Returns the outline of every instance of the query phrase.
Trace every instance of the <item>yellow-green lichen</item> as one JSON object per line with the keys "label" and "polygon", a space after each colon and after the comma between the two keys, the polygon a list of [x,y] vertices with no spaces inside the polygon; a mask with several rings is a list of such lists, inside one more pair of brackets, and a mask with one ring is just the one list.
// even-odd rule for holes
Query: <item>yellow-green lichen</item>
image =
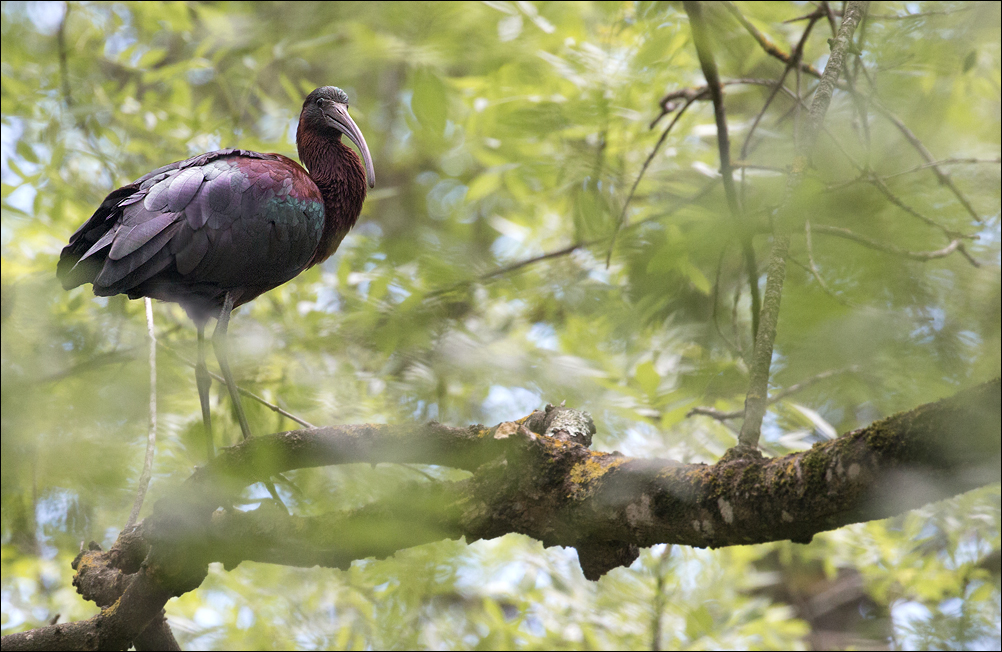
{"label": "yellow-green lichen", "polygon": [[606,474],[624,463],[627,458],[613,457],[602,453],[590,452],[588,456],[574,465],[568,473],[568,478],[574,486],[573,493],[579,496],[583,493],[588,494],[595,488],[595,482]]}

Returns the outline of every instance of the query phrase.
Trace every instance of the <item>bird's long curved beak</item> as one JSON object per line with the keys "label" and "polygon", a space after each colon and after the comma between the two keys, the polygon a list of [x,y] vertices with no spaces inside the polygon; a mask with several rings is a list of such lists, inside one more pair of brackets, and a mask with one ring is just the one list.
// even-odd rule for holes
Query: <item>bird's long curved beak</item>
{"label": "bird's long curved beak", "polygon": [[367,183],[370,188],[374,188],[374,170],[371,156],[364,137],[358,127],[349,115],[344,104],[335,103],[329,104],[330,108],[325,107],[324,114],[333,123],[335,127],[347,136],[359,149],[365,165]]}

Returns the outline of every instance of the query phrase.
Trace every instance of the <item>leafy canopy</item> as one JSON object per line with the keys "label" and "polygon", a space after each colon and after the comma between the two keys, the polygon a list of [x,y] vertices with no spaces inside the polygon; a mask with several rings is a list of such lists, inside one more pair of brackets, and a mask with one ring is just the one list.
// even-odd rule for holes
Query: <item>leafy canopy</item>
{"label": "leafy canopy", "polygon": [[[63,293],[53,275],[59,248],[109,191],[164,163],[229,145],[294,155],[294,124],[305,93],[327,83],[345,89],[375,159],[377,179],[358,224],[333,258],[241,309],[231,329],[240,384],[312,423],[439,421],[498,423],[560,399],[593,413],[599,449],[711,463],[736,441],[732,422],[685,416],[695,406],[737,411],[744,397],[752,339],[748,283],[737,240],[744,225],[763,233],[782,192],[802,112],[785,92],[755,121],[784,65],[768,55],[724,5],[704,6],[722,79],[744,215],[736,222],[719,187],[717,134],[710,102],[694,102],[658,149],[628,204],[629,191],[674,113],[652,125],[665,92],[704,84],[684,11],[675,3],[10,3],[2,7],[2,596],[4,633],[95,613],[70,588],[68,563],[84,540],[113,541],[129,511],[144,452],[148,398],[145,329],[141,302],[94,298],[87,287]],[[809,248],[802,223],[796,225],[773,365],[773,393],[824,373],[836,372],[770,407],[761,442],[769,455],[789,452],[1000,373],[1000,185],[998,163],[943,164],[977,221],[878,105],[896,116],[937,160],[999,157],[1000,15],[996,3],[874,2],[849,71],[861,99],[837,92],[797,205],[814,227]],[[798,645],[809,629],[787,597],[764,590],[781,570],[789,580],[859,574],[875,620],[903,646],[999,646],[999,590],[969,565],[1000,544],[999,490],[996,486],[896,518],[830,533],[805,546],[774,544],[714,551],[659,547],[593,585],[583,579],[572,553],[513,535],[472,546],[446,540],[340,571],[245,564],[231,573],[216,567],[202,588],[168,605],[169,622],[185,647],[648,647],[759,647],[782,649]],[[160,352],[159,443],[148,507],[203,461],[200,414],[190,367]],[[399,466],[297,471],[300,514],[363,505],[421,477]],[[741,3],[736,9],[787,53],[799,40],[806,22],[783,22],[813,9],[804,3]],[[177,306],[156,305],[157,338],[186,357],[194,358],[194,331]],[[832,226],[905,252],[936,252],[959,236],[974,265],[959,251],[923,262],[818,230]],[[822,19],[804,48],[804,61],[823,70],[831,32]],[[290,429],[295,424],[248,400],[254,433]],[[235,442],[239,432],[220,397],[214,411],[223,437]],[[816,80],[790,72],[784,86],[806,95]],[[753,238],[761,262],[769,248],[765,234]]]}

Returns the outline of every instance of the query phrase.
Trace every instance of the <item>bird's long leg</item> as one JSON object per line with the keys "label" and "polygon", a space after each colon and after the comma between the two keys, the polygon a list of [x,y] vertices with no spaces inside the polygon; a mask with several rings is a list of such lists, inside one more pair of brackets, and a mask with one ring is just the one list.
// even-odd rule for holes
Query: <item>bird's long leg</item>
{"label": "bird's long leg", "polygon": [[[227,291],[217,322],[213,335],[213,347],[230,395],[238,416],[244,440],[251,438],[250,429],[242,407],[239,391],[228,363],[227,352],[227,334],[229,321],[234,302],[231,294]],[[287,509],[278,494],[274,484],[269,480],[265,480],[264,484],[273,498],[288,513]]]}
{"label": "bird's long leg", "polygon": [[205,433],[208,459],[214,459],[214,445],[212,433],[209,390],[211,386],[211,378],[205,362],[205,351],[204,322],[197,323],[198,355],[195,371]]}
{"label": "bird's long leg", "polygon": [[244,440],[251,437],[250,429],[243,410],[238,389],[228,362],[227,352],[227,335],[228,325],[233,306],[233,296],[227,292],[213,335],[213,348],[237,414]]}

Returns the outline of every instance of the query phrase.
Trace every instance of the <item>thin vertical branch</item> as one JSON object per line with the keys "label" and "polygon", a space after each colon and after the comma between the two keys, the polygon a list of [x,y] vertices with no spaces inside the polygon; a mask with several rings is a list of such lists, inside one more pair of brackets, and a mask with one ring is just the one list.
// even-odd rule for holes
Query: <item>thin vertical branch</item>
{"label": "thin vertical branch", "polygon": [[149,342],[150,389],[149,406],[149,424],[145,459],[134,504],[125,528],[133,526],[137,520],[145,498],[151,478],[153,461],[155,452],[157,421],[157,401],[156,386],[157,382],[156,353],[157,343],[154,328],[152,301],[148,297],[144,299]]}
{"label": "thin vertical branch", "polygon": [[858,53],[861,52],[865,40],[867,23],[863,22],[860,26],[857,38],[856,49],[857,54],[854,58],[851,74],[847,65],[846,70],[846,82],[849,88],[851,98],[858,113],[861,132],[866,151],[866,166],[869,167],[870,162],[871,136],[870,132],[868,110],[867,106],[869,98],[865,98],[857,91],[856,80],[864,69],[862,64],[862,60]]}
{"label": "thin vertical branch", "polygon": [[64,6],[64,13],[57,32],[57,38],[59,62],[63,99],[68,107],[73,107],[73,102],[69,81],[68,62],[68,57],[65,32],[66,25],[69,17],[71,6],[67,1]]}
{"label": "thin vertical branch", "polygon": [[721,276],[724,260],[728,247],[726,242],[721,250],[716,271],[712,295],[713,308],[712,313],[712,320],[715,328],[724,343],[728,345],[731,349],[740,354],[738,347],[727,338],[720,326],[718,316],[718,310]]}
{"label": "thin vertical branch", "polygon": [[663,613],[668,603],[669,593],[666,589],[666,577],[668,570],[673,546],[668,544],[658,557],[655,580],[655,589],[652,610],[652,633],[651,650],[656,652],[662,649]]}
{"label": "thin vertical branch", "polygon": [[774,238],[773,246],[770,254],[766,288],[759,331],[756,340],[752,357],[749,387],[745,403],[745,417],[739,436],[738,448],[743,452],[756,451],[762,422],[767,406],[769,377],[786,267],[786,259],[789,250],[790,236],[786,234],[777,234]]}
{"label": "thin vertical branch", "polygon": [[740,303],[741,293],[741,284],[735,284],[735,291],[732,303],[731,312],[731,328],[735,339],[735,343],[740,357],[747,365],[750,361],[745,351],[741,338],[741,330],[738,326],[738,308]]}
{"label": "thin vertical branch", "polygon": [[824,280],[816,264],[814,256],[811,229],[811,223],[809,219],[805,221],[805,240],[808,257],[809,270],[819,284],[823,291],[844,305],[848,305],[847,301],[833,292]]}
{"label": "thin vertical branch", "polygon": [[751,312],[753,337],[757,334],[759,327],[760,299],[758,285],[758,275],[751,233],[744,222],[741,208],[733,177],[733,167],[730,152],[730,143],[723,100],[722,87],[710,44],[705,23],[702,16],[702,8],[700,2],[686,1],[684,7],[689,19],[698,58],[713,102],[716,125],[721,174],[730,213],[737,224],[751,295]]}
{"label": "thin vertical branch", "polygon": [[792,196],[801,183],[806,172],[808,157],[823,126],[823,122],[854,34],[868,7],[868,1],[853,1],[846,4],[842,23],[831,47],[831,53],[814,96],[803,134],[796,144],[796,153],[788,180],[783,203],[777,214],[779,219],[770,257],[765,300],[760,327],[755,343],[748,392],[745,403],[745,418],[740,432],[738,445],[729,455],[737,457],[747,454],[756,454],[762,421],[767,407],[769,378],[790,241],[786,223]]}

